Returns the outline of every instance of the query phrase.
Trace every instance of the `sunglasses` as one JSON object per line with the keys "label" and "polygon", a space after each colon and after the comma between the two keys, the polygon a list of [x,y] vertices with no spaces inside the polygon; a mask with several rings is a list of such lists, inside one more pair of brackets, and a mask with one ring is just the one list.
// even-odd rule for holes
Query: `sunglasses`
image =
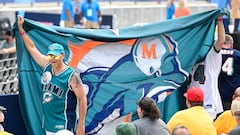
{"label": "sunglasses", "polygon": [[60,56],[48,55],[48,59],[50,60],[54,59],[55,60],[59,60]]}

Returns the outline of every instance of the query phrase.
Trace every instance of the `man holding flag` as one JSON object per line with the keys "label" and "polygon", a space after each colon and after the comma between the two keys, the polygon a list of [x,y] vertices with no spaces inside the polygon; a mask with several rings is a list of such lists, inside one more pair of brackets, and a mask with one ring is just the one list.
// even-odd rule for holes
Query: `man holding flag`
{"label": "man holding flag", "polygon": [[222,62],[222,58],[221,53],[219,53],[225,40],[225,31],[222,20],[222,16],[217,19],[218,30],[217,35],[218,35],[217,40],[213,47],[212,47],[204,60],[200,62],[195,64],[193,68],[191,82],[190,87],[197,87],[201,88],[204,92],[205,96],[204,97],[204,108],[209,114],[212,118],[213,120],[216,119],[217,114],[221,113],[223,110],[222,103],[218,88],[218,77],[220,73]]}
{"label": "man holding flag", "polygon": [[[65,129],[69,130],[77,135],[85,135],[85,119],[86,115],[87,103],[85,91],[78,73],[72,68],[63,61],[64,57],[65,51],[62,45],[55,43],[51,44],[48,51],[47,56],[41,53],[37,48],[34,43],[26,33],[22,26],[25,20],[20,16],[18,16],[18,27],[25,45],[25,46],[32,57],[39,66],[43,68],[43,73],[41,81],[42,85],[42,94],[43,114],[44,114],[42,122],[43,127],[46,132],[46,135],[54,135],[57,131]],[[77,108],[80,110],[77,113]],[[79,118],[77,117],[79,112]],[[79,104],[79,106],[76,105]]]}

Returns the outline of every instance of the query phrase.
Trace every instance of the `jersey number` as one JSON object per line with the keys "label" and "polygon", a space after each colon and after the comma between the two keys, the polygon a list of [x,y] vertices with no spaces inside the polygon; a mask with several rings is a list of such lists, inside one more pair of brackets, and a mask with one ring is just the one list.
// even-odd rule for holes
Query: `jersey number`
{"label": "jersey number", "polygon": [[204,69],[204,65],[199,65],[196,70],[194,74],[193,78],[195,81],[199,81],[200,84],[204,84],[205,80]]}
{"label": "jersey number", "polygon": [[233,72],[233,66],[234,62],[232,57],[231,57],[227,58],[227,59],[224,63],[222,67],[222,71],[226,73],[228,76],[232,76]]}

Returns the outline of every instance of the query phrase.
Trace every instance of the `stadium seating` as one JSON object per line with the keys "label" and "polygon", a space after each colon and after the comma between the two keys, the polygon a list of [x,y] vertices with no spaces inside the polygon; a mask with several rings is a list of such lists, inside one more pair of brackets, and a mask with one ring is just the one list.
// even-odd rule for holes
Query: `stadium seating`
{"label": "stadium seating", "polygon": [[18,81],[17,66],[17,62],[16,53],[1,53],[0,56],[0,94],[17,94],[18,92]]}

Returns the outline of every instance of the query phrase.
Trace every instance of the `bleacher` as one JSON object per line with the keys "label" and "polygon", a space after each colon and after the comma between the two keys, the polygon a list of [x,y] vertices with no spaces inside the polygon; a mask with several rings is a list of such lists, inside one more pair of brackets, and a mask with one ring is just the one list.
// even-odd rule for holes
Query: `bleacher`
{"label": "bleacher", "polygon": [[17,94],[18,92],[18,81],[17,66],[17,62],[16,53],[1,53],[0,56],[0,94]]}
{"label": "bleacher", "polygon": [[[17,60],[16,53],[0,53],[0,95],[5,94],[17,94],[18,92],[18,82],[17,65]],[[11,25],[10,20],[9,18],[0,18],[0,44],[5,38],[5,33],[11,29]]]}

